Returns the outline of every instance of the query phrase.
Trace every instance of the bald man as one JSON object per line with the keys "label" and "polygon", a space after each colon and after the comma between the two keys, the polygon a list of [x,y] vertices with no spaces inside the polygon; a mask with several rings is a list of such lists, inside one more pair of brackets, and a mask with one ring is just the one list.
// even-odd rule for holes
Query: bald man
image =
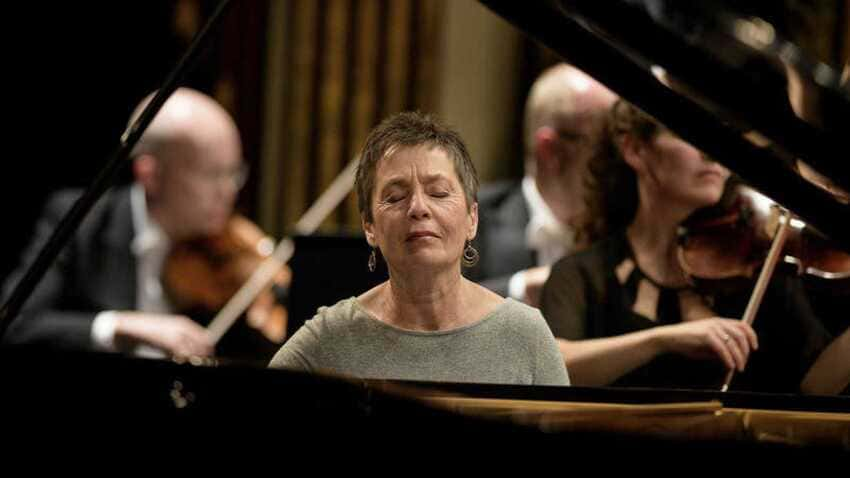
{"label": "bald man", "polygon": [[[236,197],[245,175],[239,133],[230,115],[211,98],[194,90],[181,88],[171,96],[154,119],[134,150],[132,168],[135,181],[129,186],[111,190],[96,205],[39,285],[9,329],[6,341],[13,344],[46,344],[54,347],[135,353],[139,351],[176,356],[207,356],[213,353],[213,345],[202,327],[185,316],[174,314],[160,282],[160,272],[171,245],[179,241],[222,231],[231,215]],[[8,294],[58,222],[79,195],[80,191],[63,191],[51,198],[37,227],[36,238],[24,256],[21,267],[11,275],[4,288]],[[139,105],[131,119],[131,123],[149,100],[151,95]]]}
{"label": "bald man", "polygon": [[541,74],[532,86],[526,102],[524,124],[525,176],[520,184],[503,183],[485,187],[479,195],[479,231],[474,244],[480,254],[479,264],[467,272],[468,276],[501,295],[515,298],[534,306],[538,304],[540,290],[549,273],[549,266],[575,247],[575,235],[570,223],[583,209],[583,172],[600,136],[604,114],[617,98],[612,92],[576,68],[562,63],[549,68]]}

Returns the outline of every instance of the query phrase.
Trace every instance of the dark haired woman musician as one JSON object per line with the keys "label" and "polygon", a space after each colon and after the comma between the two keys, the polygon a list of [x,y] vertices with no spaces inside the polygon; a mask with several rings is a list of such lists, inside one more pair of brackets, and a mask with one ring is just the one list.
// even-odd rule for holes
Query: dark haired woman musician
{"label": "dark haired woman musician", "polygon": [[555,265],[543,291],[542,310],[559,343],[574,384],[596,386],[612,384],[630,386],[655,386],[675,388],[720,387],[728,369],[737,371],[731,389],[779,392],[797,392],[807,371],[830,338],[812,311],[795,276],[775,274],[752,328],[739,320],[746,304],[749,291],[733,296],[708,295],[692,288],[677,258],[677,227],[697,209],[719,202],[730,172],[635,107],[621,100],[611,109],[605,145],[591,163],[588,211],[582,229],[586,243],[596,242],[586,251],[563,259]]}

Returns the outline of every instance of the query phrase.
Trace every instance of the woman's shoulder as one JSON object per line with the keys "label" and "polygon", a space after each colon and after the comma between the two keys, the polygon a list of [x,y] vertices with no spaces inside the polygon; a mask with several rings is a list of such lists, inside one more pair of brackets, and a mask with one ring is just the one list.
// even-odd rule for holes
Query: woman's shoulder
{"label": "woman's shoulder", "polygon": [[339,333],[361,321],[355,320],[365,318],[366,313],[358,303],[357,297],[349,297],[338,301],[332,305],[319,307],[313,317],[305,322],[305,327],[320,335],[325,336],[331,333]]}
{"label": "woman's shoulder", "polygon": [[[624,235],[613,235],[596,242],[586,249],[563,258],[554,264],[541,294],[541,308],[553,329],[557,329],[556,323],[568,317],[570,321],[584,318],[589,305],[605,303],[609,288],[616,282],[615,271],[618,264],[629,255],[628,245]],[[555,334],[565,334],[562,329]]]}
{"label": "woman's shoulder", "polygon": [[537,331],[548,327],[539,309],[530,306],[526,304],[511,298],[506,298],[499,307],[490,314],[493,323],[499,323],[508,325],[510,329],[517,331],[523,331],[533,334]]}
{"label": "woman's shoulder", "polygon": [[301,335],[305,337],[309,337],[311,341],[318,341],[330,343],[337,341],[344,341],[357,336],[372,333],[383,325],[360,303],[357,297],[349,297],[339,301],[332,305],[319,307],[313,317],[306,321],[295,335]]}
{"label": "woman's shoulder", "polygon": [[522,346],[534,348],[543,343],[554,340],[551,330],[540,310],[511,298],[507,298],[502,305],[490,317],[489,323],[496,336],[500,337],[509,343],[516,345],[523,344]]}
{"label": "woman's shoulder", "polygon": [[618,263],[624,258],[629,255],[627,243],[624,236],[616,235],[611,235],[592,244],[586,248],[563,257],[553,264],[551,275],[554,276],[584,274],[598,274]]}
{"label": "woman's shoulder", "polygon": [[346,319],[355,316],[355,297],[349,297],[329,306],[319,307],[313,317],[305,322],[281,348],[274,356],[269,366],[273,368],[290,368],[308,370],[313,370],[320,368],[326,356],[324,351],[333,349],[333,345],[350,335],[349,326],[356,321]]}
{"label": "woman's shoulder", "polygon": [[341,300],[330,306],[320,306],[315,314],[314,319],[318,318],[326,320],[332,319],[349,317],[355,314],[356,308],[356,297],[352,296]]}
{"label": "woman's shoulder", "polygon": [[540,310],[512,298],[506,298],[494,312],[496,314],[509,317],[525,319],[526,318],[542,318]]}

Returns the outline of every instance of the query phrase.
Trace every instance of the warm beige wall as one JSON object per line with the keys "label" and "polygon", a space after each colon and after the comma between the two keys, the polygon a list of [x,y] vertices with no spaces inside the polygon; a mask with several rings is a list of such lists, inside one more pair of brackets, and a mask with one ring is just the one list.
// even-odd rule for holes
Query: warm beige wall
{"label": "warm beige wall", "polygon": [[439,89],[436,113],[459,130],[466,141],[483,181],[506,176],[512,162],[520,162],[521,158],[517,157],[515,146],[520,139],[516,96],[520,77],[519,64],[521,47],[520,32],[474,0],[451,0],[446,2],[439,69]]}
{"label": "warm beige wall", "polygon": [[[469,146],[483,181],[504,177],[520,163],[517,96],[521,43],[518,31],[474,0],[363,0],[359,2],[328,0],[321,12],[315,0],[275,0],[270,3],[267,32],[262,154],[259,211],[262,227],[279,236],[288,230],[356,153],[369,130],[383,118],[398,111],[412,109],[433,112],[459,129]],[[328,229],[342,226],[359,227],[359,214],[352,194],[326,222]]]}

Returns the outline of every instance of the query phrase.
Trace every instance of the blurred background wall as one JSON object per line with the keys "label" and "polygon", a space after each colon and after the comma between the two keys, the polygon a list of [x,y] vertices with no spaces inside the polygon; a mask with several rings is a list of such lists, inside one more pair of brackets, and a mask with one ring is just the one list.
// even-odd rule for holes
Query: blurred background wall
{"label": "blurred background wall", "polygon": [[[245,158],[251,168],[250,178],[240,197],[238,208],[276,238],[290,232],[294,222],[351,160],[371,127],[391,113],[411,109],[434,113],[459,129],[467,141],[483,181],[519,178],[522,174],[520,126],[525,95],[536,74],[559,58],[472,0],[235,0],[186,84],[215,96],[234,115],[243,135]],[[135,104],[163,80],[214,6],[211,0],[125,0],[121,2],[16,2],[5,13],[12,26],[0,36],[4,51],[4,166],[0,203],[4,219],[0,277],[4,277],[16,263],[47,195],[58,188],[87,186],[113,149]],[[850,47],[847,0],[761,2],[752,8],[776,24],[780,31],[800,42],[817,59],[836,66],[846,61]],[[360,223],[353,194],[322,226],[323,232],[357,231]],[[124,170],[121,181],[129,181],[129,169]]]}

